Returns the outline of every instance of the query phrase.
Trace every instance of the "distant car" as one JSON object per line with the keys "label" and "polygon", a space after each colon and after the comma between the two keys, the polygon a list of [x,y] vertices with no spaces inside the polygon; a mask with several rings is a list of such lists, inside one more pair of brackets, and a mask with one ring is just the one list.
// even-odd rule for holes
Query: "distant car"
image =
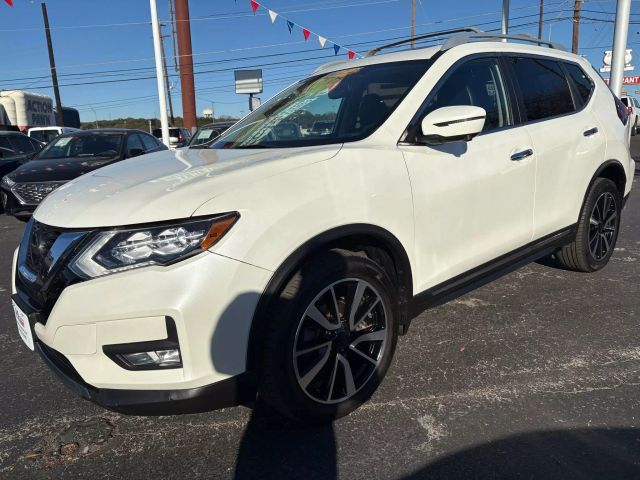
{"label": "distant car", "polygon": [[628,110],[629,114],[629,123],[631,126],[631,135],[633,136],[637,135],[638,131],[638,117],[640,114],[640,104],[635,97],[626,96],[622,96],[621,100]]}
{"label": "distant car", "polygon": [[[168,149],[162,143],[152,136],[141,131],[124,129],[98,129],[79,131],[62,135],[53,140],[30,160],[1,178],[0,188],[5,212],[25,221],[47,195],[65,183],[79,176],[109,164],[148,153]],[[35,141],[22,135],[27,142]],[[0,136],[0,143],[4,137]]]}
{"label": "distant car", "polygon": [[44,144],[48,143],[55,138],[62,134],[67,133],[71,133],[75,132],[80,131],[80,129],[68,127],[50,126],[46,127],[33,127],[28,130],[28,136]]}
{"label": "distant car", "polygon": [[[191,137],[191,133],[187,128],[179,127],[170,127],[169,130],[169,137],[170,147],[177,148],[186,146],[189,141]],[[162,130],[158,128],[153,130],[153,136],[161,140],[162,138]]]}
{"label": "distant car", "polygon": [[236,123],[234,120],[229,122],[214,122],[201,126],[191,138],[187,146],[190,148],[202,148],[214,140]]}
{"label": "distant car", "polygon": [[313,135],[325,135],[329,134],[333,131],[334,123],[333,121],[317,121],[313,123],[313,124],[309,132]]}
{"label": "distant car", "polygon": [[[30,159],[43,148],[43,144],[28,137],[22,133],[10,131],[0,131],[0,178],[11,172]],[[4,197],[0,192],[0,213],[4,212]]]}

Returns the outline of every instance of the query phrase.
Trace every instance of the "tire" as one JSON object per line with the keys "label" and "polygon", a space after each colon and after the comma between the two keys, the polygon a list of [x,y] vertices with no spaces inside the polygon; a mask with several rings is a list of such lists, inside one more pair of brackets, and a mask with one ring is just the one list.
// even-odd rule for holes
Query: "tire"
{"label": "tire", "polygon": [[[382,267],[366,257],[340,250],[333,250],[314,259],[294,275],[282,291],[269,317],[263,346],[259,392],[260,398],[281,414],[301,423],[325,423],[346,415],[368,400],[380,384],[392,360],[397,340],[397,310],[392,282]],[[356,297],[361,299],[352,318],[350,305],[355,302]]]}
{"label": "tire", "polygon": [[619,232],[622,201],[620,193],[616,185],[612,180],[604,178],[597,178],[588,194],[583,206],[577,226],[576,236],[573,242],[563,247],[556,252],[556,256],[561,265],[568,269],[583,272],[593,272],[599,270],[605,266],[613,253]]}

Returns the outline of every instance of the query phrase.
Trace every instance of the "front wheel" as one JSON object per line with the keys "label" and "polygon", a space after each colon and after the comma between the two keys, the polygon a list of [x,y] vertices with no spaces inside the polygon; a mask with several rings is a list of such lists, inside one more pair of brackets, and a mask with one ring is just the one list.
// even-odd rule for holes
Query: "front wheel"
{"label": "front wheel", "polygon": [[616,185],[612,180],[604,178],[597,178],[588,194],[582,209],[577,227],[576,236],[573,242],[559,250],[556,255],[561,264],[568,269],[585,272],[594,272],[604,267],[608,262],[614,250],[619,231],[622,202],[620,193]]}
{"label": "front wheel", "polygon": [[386,272],[377,264],[366,257],[342,251],[332,251],[311,262],[295,274],[281,293],[278,303],[269,319],[271,323],[264,342],[260,395],[270,405],[284,415],[297,421],[314,423],[331,421],[347,414],[369,399],[382,380],[392,360],[397,340],[396,305],[393,296],[394,289]]}

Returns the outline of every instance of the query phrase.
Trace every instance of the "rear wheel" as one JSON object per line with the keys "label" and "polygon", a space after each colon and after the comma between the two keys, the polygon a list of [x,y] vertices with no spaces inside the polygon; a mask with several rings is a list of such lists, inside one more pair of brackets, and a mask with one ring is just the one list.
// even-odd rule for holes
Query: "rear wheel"
{"label": "rear wheel", "polygon": [[604,178],[597,178],[592,187],[583,206],[577,228],[576,237],[572,243],[560,249],[555,255],[563,266],[572,270],[587,272],[597,271],[605,266],[613,253],[619,231],[621,208],[621,196],[616,185],[612,180]]}
{"label": "rear wheel", "polygon": [[260,394],[267,403],[284,415],[300,422],[325,422],[346,415],[370,398],[382,380],[392,360],[397,338],[396,311],[392,283],[383,269],[368,258],[347,252],[333,251],[312,262],[295,275],[282,292],[270,320],[271,324],[264,343]]}

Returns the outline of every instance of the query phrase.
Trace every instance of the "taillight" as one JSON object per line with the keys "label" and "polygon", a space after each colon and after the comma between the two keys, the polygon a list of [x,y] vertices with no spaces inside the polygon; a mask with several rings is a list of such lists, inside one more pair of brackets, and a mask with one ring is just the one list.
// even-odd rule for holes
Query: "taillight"
{"label": "taillight", "polygon": [[630,115],[633,111],[632,107],[627,107],[627,110]]}
{"label": "taillight", "polygon": [[626,106],[619,98],[614,95],[615,104],[618,117],[623,124],[626,125],[628,120],[631,108]]}

